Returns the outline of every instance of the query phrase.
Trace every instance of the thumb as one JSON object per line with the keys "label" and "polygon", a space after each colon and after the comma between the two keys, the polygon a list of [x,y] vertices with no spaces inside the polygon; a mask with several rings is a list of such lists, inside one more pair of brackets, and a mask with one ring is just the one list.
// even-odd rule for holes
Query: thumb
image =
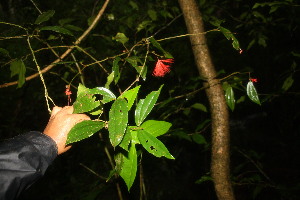
{"label": "thumb", "polygon": [[51,115],[51,117],[56,115],[62,108],[60,107],[55,106],[52,110]]}

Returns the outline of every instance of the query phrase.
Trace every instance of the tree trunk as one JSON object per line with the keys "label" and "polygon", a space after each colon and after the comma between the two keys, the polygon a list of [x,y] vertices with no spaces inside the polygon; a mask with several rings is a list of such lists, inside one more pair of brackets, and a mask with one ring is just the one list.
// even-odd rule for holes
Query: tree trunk
{"label": "tree trunk", "polygon": [[196,35],[191,35],[190,39],[193,50],[195,61],[200,75],[205,78],[206,82],[203,85],[207,87],[206,92],[210,105],[211,116],[212,120],[212,144],[211,167],[211,172],[217,196],[219,200],[233,200],[235,199],[230,179],[230,148],[229,142],[230,138],[229,127],[229,115],[223,89],[218,79],[216,79],[216,71],[211,58],[206,42],[202,17],[195,0],[178,0],[183,13],[187,28],[189,34],[198,34]]}

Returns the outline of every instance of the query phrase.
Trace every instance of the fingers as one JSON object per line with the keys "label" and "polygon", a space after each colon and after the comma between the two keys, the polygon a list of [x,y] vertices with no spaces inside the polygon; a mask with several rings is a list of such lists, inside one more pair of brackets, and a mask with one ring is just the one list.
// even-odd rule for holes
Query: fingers
{"label": "fingers", "polygon": [[63,107],[63,109],[64,113],[69,114],[73,114],[74,109],[73,106],[67,106]]}
{"label": "fingers", "polygon": [[52,109],[51,116],[55,116],[62,108],[63,107],[58,107],[56,106]]}
{"label": "fingers", "polygon": [[79,121],[90,120],[90,117],[84,114],[72,114],[77,117],[75,118]]}

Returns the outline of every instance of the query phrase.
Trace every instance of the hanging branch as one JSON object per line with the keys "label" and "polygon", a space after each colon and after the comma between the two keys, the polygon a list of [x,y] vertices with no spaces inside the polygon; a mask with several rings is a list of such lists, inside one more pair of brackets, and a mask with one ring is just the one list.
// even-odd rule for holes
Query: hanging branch
{"label": "hanging branch", "polygon": [[[106,0],[102,7],[95,18],[91,25],[88,28],[74,43],[74,45],[69,47],[59,58],[54,61],[49,65],[38,72],[25,78],[26,81],[28,81],[37,77],[40,76],[40,72],[41,74],[45,73],[54,67],[57,63],[61,62],[64,58],[68,56],[76,46],[80,44],[82,40],[84,40],[87,36],[95,27],[101,18],[104,13],[105,9],[106,9],[108,4],[110,1],[111,0]],[[1,85],[0,84],[0,88],[2,88],[18,84],[18,81],[14,81],[14,82],[5,83]]]}

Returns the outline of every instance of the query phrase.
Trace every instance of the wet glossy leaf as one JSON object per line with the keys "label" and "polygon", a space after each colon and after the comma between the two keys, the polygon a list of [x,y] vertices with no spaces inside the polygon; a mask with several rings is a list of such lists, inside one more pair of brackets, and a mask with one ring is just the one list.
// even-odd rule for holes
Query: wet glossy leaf
{"label": "wet glossy leaf", "polygon": [[95,87],[97,88],[90,89],[90,93],[94,94],[98,94],[102,95],[103,98],[102,98],[101,102],[104,104],[109,102],[115,99],[116,99],[116,97],[109,89],[102,87]]}
{"label": "wet glossy leaf", "polygon": [[128,121],[128,110],[127,101],[124,99],[117,99],[112,105],[112,106],[109,112],[109,121],[108,126],[109,136],[111,143],[114,147],[118,145],[122,140],[126,130]]}
{"label": "wet glossy leaf", "polygon": [[138,130],[138,138],[143,147],[150,153],[157,157],[161,157],[163,156],[170,159],[174,159],[174,157],[170,154],[168,150],[162,142],[155,137],[151,135],[151,134],[144,130]]}
{"label": "wet glossy leaf", "polygon": [[[100,105],[101,105],[100,101],[104,104],[109,102],[115,99],[116,98],[114,94],[109,90],[108,89],[103,87],[99,87],[91,89],[87,88],[83,85],[79,83],[77,94],[77,98],[73,105],[74,107],[74,113],[81,113],[93,111],[93,114],[101,113],[100,108],[101,109]],[[96,100],[95,94],[99,94],[102,95],[102,100]],[[99,109],[95,110],[93,110],[97,108],[99,108]]]}
{"label": "wet glossy leaf", "polygon": [[158,91],[154,91],[147,95],[145,99],[140,99],[140,100],[135,111],[135,122],[137,126],[140,126],[141,124],[151,111],[153,109],[154,105],[155,104],[157,100],[163,85],[159,88],[159,90]]}
{"label": "wet glossy leaf", "polygon": [[68,144],[76,142],[87,138],[91,136],[95,133],[97,132],[105,126],[105,123],[101,121],[97,121],[87,120],[76,124],[70,131],[67,137],[67,141],[66,144]]}
{"label": "wet glossy leaf", "polygon": [[124,180],[127,186],[128,190],[129,191],[135,179],[137,171],[137,154],[136,149],[134,144],[131,144],[130,148],[129,149],[128,155],[123,157],[123,163],[121,167],[121,170],[120,175]]}
{"label": "wet glossy leaf", "polygon": [[231,86],[228,86],[225,91],[225,96],[226,102],[230,109],[233,111],[235,107],[235,99],[233,90]]}
{"label": "wet glossy leaf", "polygon": [[251,100],[256,103],[260,105],[261,105],[257,92],[252,82],[250,80],[247,85],[247,94],[250,99]]}
{"label": "wet glossy leaf", "polygon": [[35,22],[35,24],[40,24],[44,22],[49,20],[55,13],[55,12],[54,10],[51,10],[44,12],[40,15],[38,17]]}
{"label": "wet glossy leaf", "polygon": [[127,99],[128,103],[128,110],[130,110],[137,96],[138,90],[139,92],[140,85],[123,93],[120,97],[122,97],[123,99],[123,97]]}
{"label": "wet glossy leaf", "polygon": [[166,133],[172,125],[171,123],[164,121],[148,120],[149,121],[145,121],[141,126],[142,130],[143,129],[152,135],[152,136],[157,137]]}

